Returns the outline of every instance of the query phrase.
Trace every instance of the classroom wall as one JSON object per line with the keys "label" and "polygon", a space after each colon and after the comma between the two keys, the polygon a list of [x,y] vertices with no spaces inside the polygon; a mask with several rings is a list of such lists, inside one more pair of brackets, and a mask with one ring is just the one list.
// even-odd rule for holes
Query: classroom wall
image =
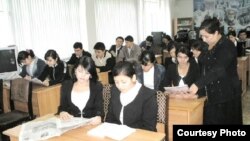
{"label": "classroom wall", "polygon": [[173,18],[180,17],[193,17],[193,0],[175,0],[174,2],[174,6],[173,10],[174,16]]}

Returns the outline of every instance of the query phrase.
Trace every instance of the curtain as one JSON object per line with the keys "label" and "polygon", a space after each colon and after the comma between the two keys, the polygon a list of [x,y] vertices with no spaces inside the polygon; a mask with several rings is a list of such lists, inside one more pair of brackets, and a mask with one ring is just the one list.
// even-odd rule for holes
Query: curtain
{"label": "curtain", "polygon": [[171,4],[170,0],[140,0],[142,5],[139,10],[142,16],[139,26],[141,30],[140,35],[140,39],[143,40],[149,35],[151,35],[151,32],[164,32],[169,35],[171,36],[172,34],[171,19]]}
{"label": "curtain", "polygon": [[97,42],[104,42],[105,45],[108,50],[112,44],[115,44],[115,39],[117,36],[121,36],[125,37],[128,35],[130,35],[134,37],[135,43],[137,43],[138,34],[137,29],[138,31],[137,20],[137,9],[136,5],[137,1],[133,0],[94,0],[95,10],[95,17],[97,38]]}
{"label": "curtain", "polygon": [[[87,43],[86,38],[86,34],[84,33],[85,27],[84,17],[85,17],[84,13],[80,13],[80,11],[84,11],[84,0],[9,0],[8,3],[11,14],[12,28],[14,33],[14,37],[15,43],[19,50],[32,49],[37,56],[44,59],[44,55],[48,49],[55,49],[61,58],[69,57],[73,52],[73,44],[77,41],[81,41]],[[83,8],[79,7],[82,6]]]}
{"label": "curtain", "polygon": [[12,32],[11,27],[9,12],[7,8],[7,5],[6,0],[0,0],[0,47],[8,47],[6,46],[12,45],[14,44]]}
{"label": "curtain", "polygon": [[145,40],[146,36],[151,35],[151,32],[155,31],[159,31],[164,32],[167,34],[172,35],[171,18],[170,8],[171,6],[171,0],[137,0],[139,1],[131,0],[95,0],[95,20],[96,24],[97,40],[105,43],[107,49],[114,43],[117,36],[121,36],[125,37],[128,35],[132,35],[134,38],[134,42],[138,44],[142,41]]}

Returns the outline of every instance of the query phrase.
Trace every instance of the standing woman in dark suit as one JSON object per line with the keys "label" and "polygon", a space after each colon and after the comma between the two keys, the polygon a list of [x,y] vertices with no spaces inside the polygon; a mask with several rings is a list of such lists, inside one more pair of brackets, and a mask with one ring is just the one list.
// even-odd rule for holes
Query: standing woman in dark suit
{"label": "standing woman in dark suit", "polygon": [[111,89],[111,99],[108,112],[106,121],[109,122],[119,124],[123,124],[133,128],[138,128],[147,130],[156,131],[157,115],[157,110],[156,91],[152,90],[148,88],[136,81],[135,69],[132,63],[126,61],[122,61],[117,63],[113,70],[113,73],[115,84]]}
{"label": "standing woman in dark suit", "polygon": [[45,59],[47,64],[44,69],[42,73],[38,78],[38,79],[42,81],[45,86],[49,86],[60,83],[61,82],[65,79],[64,78],[67,68],[66,70],[66,63],[60,60],[60,58],[55,50],[48,50],[45,55],[44,59]]}
{"label": "standing woman in dark suit", "polygon": [[220,23],[218,19],[215,18],[211,19],[207,19],[203,21],[200,27],[200,34],[204,42],[208,43],[208,51],[204,53],[202,64],[202,74],[200,78],[189,88],[190,94],[196,94],[199,89],[205,88],[206,92],[207,98],[204,109],[204,124],[242,124],[241,98],[241,88],[239,78],[237,72],[237,55],[234,44],[231,41],[221,34],[220,27]]}
{"label": "standing woman in dark suit", "polygon": [[101,120],[103,116],[103,110],[102,85],[98,80],[98,76],[96,70],[94,62],[91,58],[91,57],[84,56],[80,58],[80,59],[75,65],[73,69],[74,74],[73,75],[73,80],[67,80],[62,83],[60,105],[58,111],[59,115],[62,120],[66,120],[71,118],[72,117],[79,117],[92,118],[91,124],[97,124],[101,123]]}

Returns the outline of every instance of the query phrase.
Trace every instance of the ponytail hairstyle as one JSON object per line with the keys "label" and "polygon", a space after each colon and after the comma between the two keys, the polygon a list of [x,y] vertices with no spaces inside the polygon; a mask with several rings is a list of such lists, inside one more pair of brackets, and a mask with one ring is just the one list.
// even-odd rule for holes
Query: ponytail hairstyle
{"label": "ponytail hairstyle", "polygon": [[45,54],[44,58],[46,61],[48,57],[50,57],[54,59],[55,61],[57,58],[57,63],[58,65],[61,61],[59,56],[55,50],[48,50]]}
{"label": "ponytail hairstyle", "polygon": [[113,70],[112,72],[114,77],[115,77],[122,74],[131,78],[133,78],[133,77],[136,73],[135,69],[135,65],[133,63],[126,61],[121,61],[117,63],[113,69]]}
{"label": "ponytail hairstyle", "polygon": [[214,17],[215,18],[210,18],[206,19],[201,23],[200,30],[204,30],[203,29],[208,33],[211,34],[214,34],[217,30],[221,35],[220,23],[218,19]]}

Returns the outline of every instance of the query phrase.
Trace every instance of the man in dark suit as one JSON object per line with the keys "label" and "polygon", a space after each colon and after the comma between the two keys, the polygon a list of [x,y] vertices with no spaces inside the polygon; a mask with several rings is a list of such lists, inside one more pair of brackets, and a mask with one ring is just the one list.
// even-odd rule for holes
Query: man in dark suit
{"label": "man in dark suit", "polygon": [[76,53],[73,53],[70,59],[67,63],[67,64],[74,65],[78,60],[79,62],[79,58],[83,56],[86,56],[91,57],[91,54],[83,49],[82,44],[81,42],[77,42],[73,44],[74,52]]}
{"label": "man in dark suit", "polygon": [[120,36],[119,35],[116,39],[116,44],[112,45],[110,49],[109,50],[109,51],[112,55],[114,57],[118,56],[119,53],[122,48],[123,48],[124,38]]}

